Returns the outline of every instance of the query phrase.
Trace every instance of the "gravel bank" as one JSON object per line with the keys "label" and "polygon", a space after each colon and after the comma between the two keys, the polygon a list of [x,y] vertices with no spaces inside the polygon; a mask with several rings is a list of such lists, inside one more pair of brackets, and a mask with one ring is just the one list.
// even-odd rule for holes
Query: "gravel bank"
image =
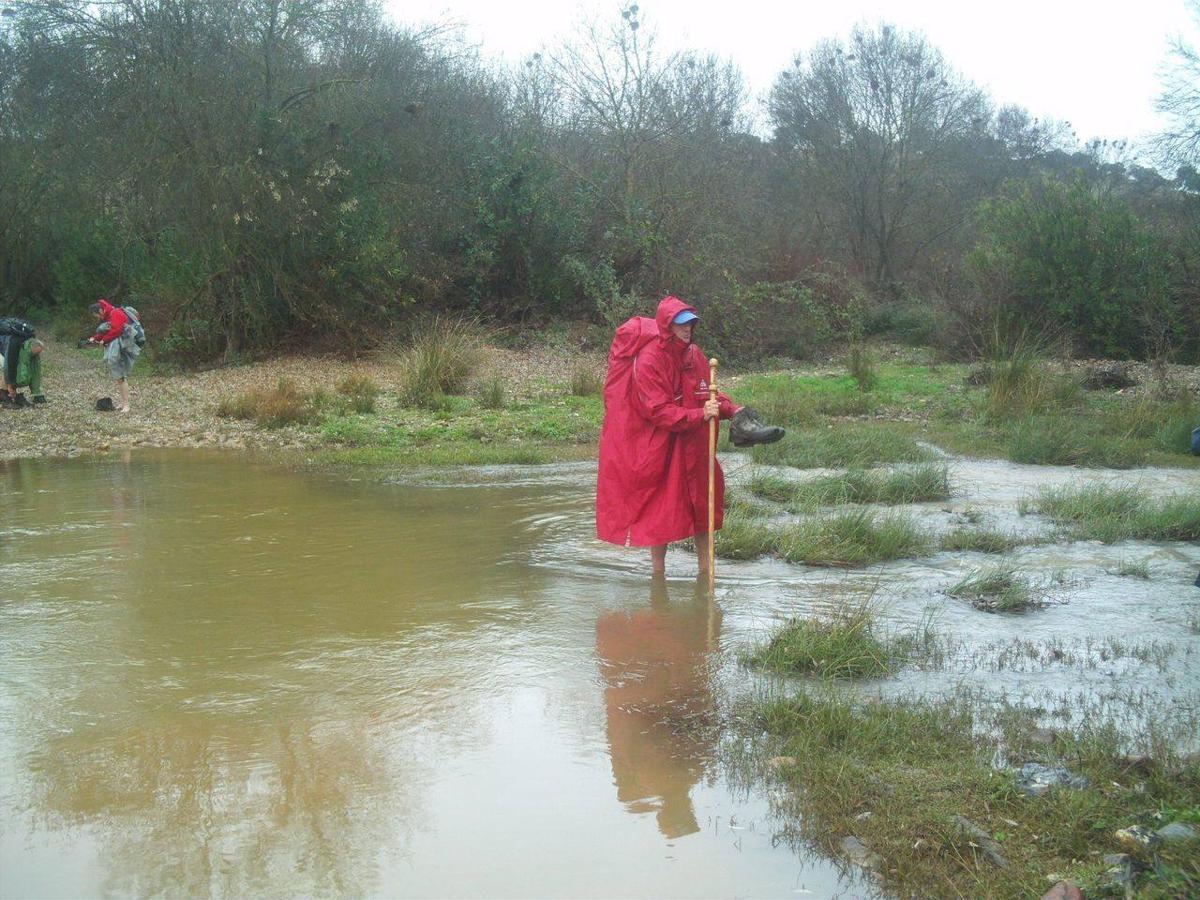
{"label": "gravel bank", "polygon": [[[47,405],[22,409],[0,408],[0,460],[44,456],[71,456],[128,447],[225,447],[237,449],[302,450],[320,444],[319,434],[302,428],[261,429],[250,423],[216,416],[218,402],[288,378],[305,390],[322,389],[332,392],[334,384],[348,375],[368,376],[386,392],[398,389],[401,374],[395,359],[381,358],[351,362],[336,358],[286,357],[263,362],[185,374],[155,374],[149,365],[140,364],[131,377],[132,410],[129,414],[96,412],[94,405],[98,397],[115,395],[115,385],[108,377],[97,350],[78,351],[68,345],[48,339],[45,353]],[[502,378],[512,396],[532,396],[568,380],[574,368],[585,364],[602,371],[603,357],[542,348],[518,351],[489,347],[479,378]]]}

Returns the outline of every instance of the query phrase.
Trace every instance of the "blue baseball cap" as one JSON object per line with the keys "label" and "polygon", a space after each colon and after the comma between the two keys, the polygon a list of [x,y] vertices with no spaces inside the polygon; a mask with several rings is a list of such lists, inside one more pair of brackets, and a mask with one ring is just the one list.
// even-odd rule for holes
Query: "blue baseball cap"
{"label": "blue baseball cap", "polygon": [[691,310],[683,310],[674,317],[671,323],[676,324],[683,325],[699,319],[699,316]]}

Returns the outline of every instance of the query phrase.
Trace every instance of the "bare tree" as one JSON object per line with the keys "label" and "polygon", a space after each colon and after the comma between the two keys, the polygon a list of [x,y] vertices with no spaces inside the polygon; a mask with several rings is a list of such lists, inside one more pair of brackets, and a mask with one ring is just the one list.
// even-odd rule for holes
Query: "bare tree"
{"label": "bare tree", "polygon": [[[1167,116],[1171,123],[1169,128],[1157,137],[1156,148],[1161,159],[1170,169],[1188,167],[1194,171],[1200,167],[1200,49],[1189,45],[1178,37],[1173,43],[1169,68],[1156,107]],[[1200,26],[1200,0],[1188,0],[1188,6],[1196,23]]]}
{"label": "bare tree", "polygon": [[854,28],[849,45],[836,40],[820,42],[805,61],[801,58],[777,80],[767,100],[777,144],[791,152],[807,187],[823,194],[834,227],[845,237],[854,266],[878,286],[890,290],[904,276],[915,258],[964,221],[964,204],[944,202],[972,174],[964,163],[971,143],[986,141],[990,109],[984,93],[955,74],[923,37],[884,24],[874,29]]}

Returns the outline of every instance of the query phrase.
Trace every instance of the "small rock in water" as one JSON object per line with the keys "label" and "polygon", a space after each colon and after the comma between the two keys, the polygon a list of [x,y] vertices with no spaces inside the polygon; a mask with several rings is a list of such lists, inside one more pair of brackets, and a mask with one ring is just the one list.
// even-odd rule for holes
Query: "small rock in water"
{"label": "small rock in water", "polygon": [[1084,895],[1078,887],[1069,881],[1060,881],[1051,888],[1047,893],[1043,895],[1042,900],[1083,900]]}
{"label": "small rock in water", "polygon": [[882,858],[874,852],[856,836],[846,836],[840,843],[840,851],[849,861],[866,869],[878,869],[882,864]]}
{"label": "small rock in water", "polygon": [[1017,784],[1020,789],[1031,796],[1042,796],[1056,786],[1063,786],[1078,790],[1086,788],[1091,784],[1085,776],[1073,774],[1064,767],[1051,767],[1031,762],[1021,766],[1017,780]]}
{"label": "small rock in water", "polygon": [[1121,844],[1135,851],[1142,851],[1157,848],[1162,842],[1162,838],[1142,826],[1137,825],[1115,831],[1114,836]]}
{"label": "small rock in water", "polygon": [[1196,830],[1187,824],[1180,822],[1174,822],[1157,830],[1154,834],[1165,843],[1177,843],[1196,840],[1198,836]]}

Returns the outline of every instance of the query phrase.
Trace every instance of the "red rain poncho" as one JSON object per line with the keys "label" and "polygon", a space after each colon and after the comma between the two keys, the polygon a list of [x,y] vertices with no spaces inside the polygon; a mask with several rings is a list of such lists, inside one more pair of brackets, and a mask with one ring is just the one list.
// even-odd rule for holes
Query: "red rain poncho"
{"label": "red rain poncho", "polygon": [[[708,397],[709,366],[707,358],[696,344],[685,344],[672,334],[669,323],[683,310],[696,311],[679,298],[667,297],[659,304],[654,323],[658,334],[650,337],[638,323],[648,326],[650,320],[631,320],[619,328],[609,356],[609,371],[604,390],[605,414],[600,440],[596,507],[597,535],[602,540],[622,545],[655,546],[681,540],[707,530],[708,452],[708,426],[703,417],[703,406]],[[723,476],[719,462],[715,468],[715,528],[721,528],[723,516]],[[719,393],[721,419],[729,419],[736,409],[728,397]]]}

